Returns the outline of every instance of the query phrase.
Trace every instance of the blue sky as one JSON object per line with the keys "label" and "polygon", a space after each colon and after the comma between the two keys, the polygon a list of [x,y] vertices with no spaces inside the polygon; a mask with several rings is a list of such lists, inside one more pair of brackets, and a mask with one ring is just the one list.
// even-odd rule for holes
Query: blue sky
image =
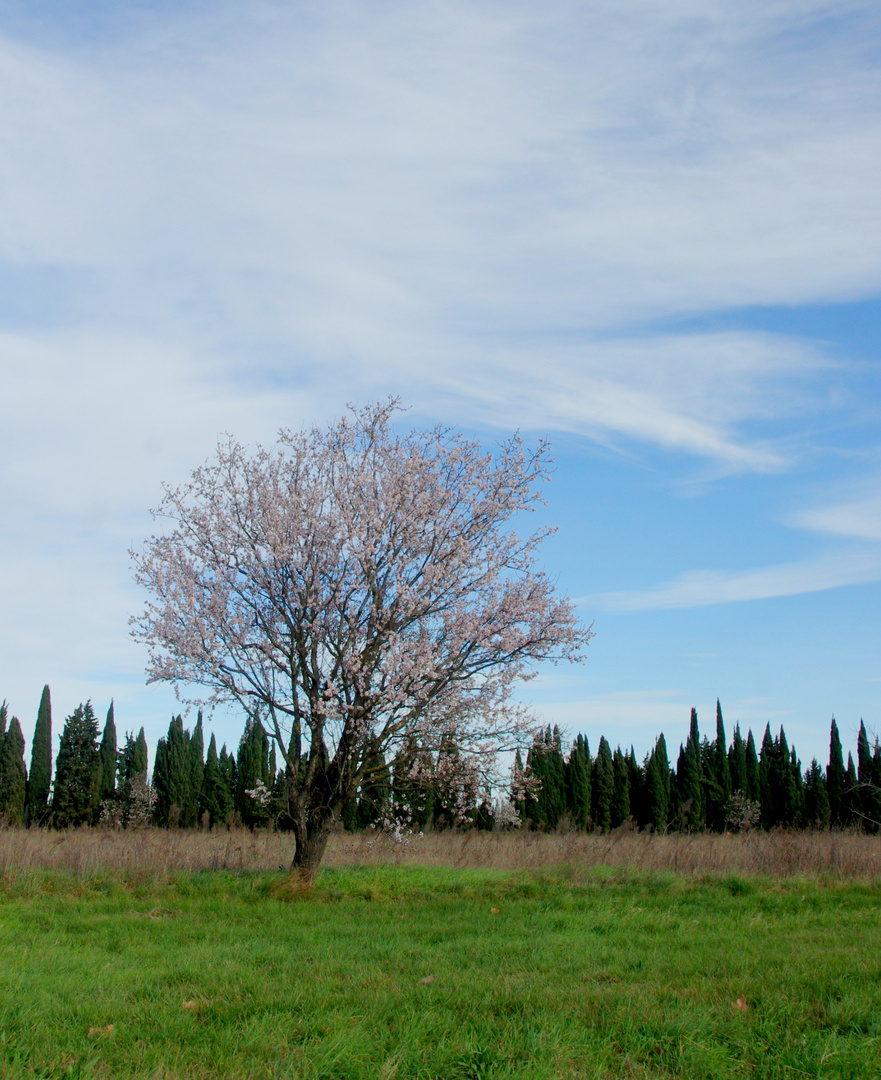
{"label": "blue sky", "polygon": [[[0,1],[0,401],[0,690],[30,735],[43,682],[51,683],[56,725],[86,696],[102,710],[113,697],[122,730],[144,726],[153,745],[175,706],[168,688],[143,686],[144,655],[127,637],[127,618],[142,602],[130,578],[127,548],[148,533],[161,482],[182,479],[227,430],[248,441],[271,441],[277,428],[336,417],[348,402],[402,394],[414,423],[451,422],[491,442],[514,429],[551,440],[558,458],[545,519],[561,528],[546,546],[546,564],[597,632],[584,668],[546,671],[523,692],[543,719],[646,751],[660,730],[677,746],[694,704],[709,729],[717,695],[729,724],[784,726],[804,760],[825,755],[832,712],[851,746],[860,720],[881,730],[881,470],[879,348],[881,272],[881,9],[872,3],[755,0],[528,4],[515,2],[69,3]],[[235,741],[239,720],[215,717],[219,738]]]}

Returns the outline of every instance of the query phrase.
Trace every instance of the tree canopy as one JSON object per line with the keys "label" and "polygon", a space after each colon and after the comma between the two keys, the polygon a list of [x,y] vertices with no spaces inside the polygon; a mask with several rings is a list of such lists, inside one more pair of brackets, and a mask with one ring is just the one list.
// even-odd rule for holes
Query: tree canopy
{"label": "tree canopy", "polygon": [[413,739],[430,753],[454,746],[447,760],[482,771],[497,750],[529,739],[532,721],[509,701],[516,682],[533,674],[536,661],[580,660],[592,632],[578,623],[572,602],[557,595],[551,579],[536,566],[545,528],[521,538],[509,524],[516,514],[535,509],[550,463],[546,443],[529,452],[515,436],[494,455],[446,427],[397,435],[391,423],[398,403],[391,401],[354,411],[326,429],[281,432],[274,448],[250,451],[231,438],[180,487],[168,487],[155,515],[170,526],[132,553],[137,581],[150,593],[144,611],[133,619],[133,634],[149,648],[148,679],[168,681],[194,701],[237,704],[274,739],[286,766],[291,821],[296,841],[295,866],[310,876],[318,865],[329,828],[353,797],[373,761]]}

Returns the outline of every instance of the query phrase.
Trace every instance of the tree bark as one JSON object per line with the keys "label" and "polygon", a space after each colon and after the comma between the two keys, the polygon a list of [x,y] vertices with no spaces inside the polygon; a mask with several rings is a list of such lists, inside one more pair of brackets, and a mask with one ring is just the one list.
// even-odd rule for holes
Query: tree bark
{"label": "tree bark", "polygon": [[303,885],[312,887],[330,835],[330,821],[312,829],[305,822],[294,820],[295,851],[291,866],[291,873],[297,877]]}

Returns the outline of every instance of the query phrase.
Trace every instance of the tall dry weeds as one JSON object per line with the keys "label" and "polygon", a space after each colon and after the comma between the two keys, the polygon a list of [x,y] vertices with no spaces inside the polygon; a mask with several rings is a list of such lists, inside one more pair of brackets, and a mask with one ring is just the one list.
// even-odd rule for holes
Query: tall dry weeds
{"label": "tall dry weeds", "polygon": [[[733,874],[779,876],[827,876],[852,879],[881,879],[881,837],[852,832],[751,832],[735,835],[703,834],[656,835],[623,829],[604,834],[517,832],[429,833],[402,845],[382,834],[337,833],[331,838],[324,861],[326,867],[387,864],[530,870],[563,865],[624,867],[689,874]],[[216,870],[263,871],[289,867],[293,840],[284,833],[240,829],[213,832],[151,829],[124,831],[97,828],[62,831],[0,828],[0,870],[57,869],[85,875],[106,871],[164,876],[175,872]]]}

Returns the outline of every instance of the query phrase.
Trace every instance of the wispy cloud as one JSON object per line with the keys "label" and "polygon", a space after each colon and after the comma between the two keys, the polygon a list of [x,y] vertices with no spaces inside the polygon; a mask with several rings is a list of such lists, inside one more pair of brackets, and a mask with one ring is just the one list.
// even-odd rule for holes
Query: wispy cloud
{"label": "wispy cloud", "polygon": [[[865,43],[878,20],[870,5],[663,5],[557,5],[540,13],[525,5],[451,3],[427,8],[391,3],[370,10],[332,1],[318,13],[284,5],[229,5],[144,18],[95,47],[22,37],[0,40],[0,85],[8,87],[0,127],[0,257],[10,267],[53,267],[60,276],[61,323],[112,326],[122,342],[173,337],[182,354],[212,361],[214,378],[236,371],[242,384],[263,374],[320,387],[329,378],[397,386],[481,407],[523,427],[537,403],[540,423],[601,438],[616,434],[746,469],[778,469],[784,456],[766,425],[802,396],[806,373],[790,361],[799,347],[748,335],[653,337],[612,348],[606,337],[635,322],[746,304],[795,303],[856,294],[879,285],[876,179],[881,167],[881,76]],[[559,331],[572,330],[584,346],[576,356]],[[738,349],[745,358],[739,375],[731,359]],[[118,363],[136,365],[123,344]]]}
{"label": "wispy cloud", "polygon": [[804,528],[821,532],[866,540],[881,541],[881,494],[875,493],[867,497],[834,504],[801,512],[794,519],[794,523]]}
{"label": "wispy cloud", "polygon": [[711,571],[694,571],[650,589],[605,593],[579,598],[579,603],[592,610],[631,612],[696,607],[790,596],[881,580],[881,551],[868,550],[838,554],[739,572]]}

